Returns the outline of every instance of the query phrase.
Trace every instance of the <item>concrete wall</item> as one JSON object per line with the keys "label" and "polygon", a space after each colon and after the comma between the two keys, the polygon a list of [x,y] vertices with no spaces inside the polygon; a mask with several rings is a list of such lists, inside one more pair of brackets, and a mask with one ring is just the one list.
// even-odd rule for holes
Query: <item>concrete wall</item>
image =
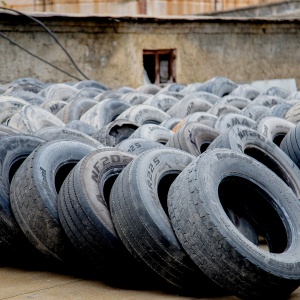
{"label": "concrete wall", "polygon": [[[177,19],[126,18],[120,19],[93,17],[87,18],[65,17],[40,17],[43,22],[53,30],[62,44],[66,47],[80,67],[90,78],[100,81],[113,88],[120,86],[128,86],[137,87],[143,83],[143,49],[164,49],[171,48],[177,50],[176,67],[177,82],[185,84],[197,81],[201,82],[216,76],[224,76],[238,82],[246,82],[256,80],[286,78],[296,78],[298,86],[300,82],[300,32],[299,21],[247,20],[232,20],[203,18]],[[44,30],[23,18],[15,16],[1,14],[0,19],[0,31],[16,41],[29,50],[58,66],[79,77],[81,76],[74,68],[61,50]],[[0,79],[2,83],[9,82],[20,77],[36,77],[43,81],[58,82],[69,81],[73,79],[48,66],[27,54],[0,37]]]}

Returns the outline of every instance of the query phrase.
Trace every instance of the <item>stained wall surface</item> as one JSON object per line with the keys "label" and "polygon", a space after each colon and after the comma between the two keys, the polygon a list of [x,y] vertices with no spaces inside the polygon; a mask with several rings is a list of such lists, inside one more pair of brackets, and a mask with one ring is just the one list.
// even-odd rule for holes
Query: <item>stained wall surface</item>
{"label": "stained wall surface", "polygon": [[[176,74],[177,82],[182,83],[201,82],[216,76],[225,76],[237,82],[247,82],[255,80],[290,78],[296,78],[298,86],[300,82],[300,33],[299,20],[278,21],[272,20],[245,20],[202,18],[172,19],[132,18],[88,17],[84,18],[72,17],[43,16],[39,17],[56,35],[61,43],[70,53],[83,71],[88,77],[100,81],[113,88],[124,86],[137,87],[143,83],[143,49],[176,49]],[[0,32],[17,42],[23,47],[64,70],[79,78],[83,78],[72,65],[64,53],[47,33],[40,27],[22,17],[1,14],[0,19]],[[8,41],[0,37],[0,83],[6,83],[20,77],[34,77],[47,82],[61,82],[75,80],[64,74],[54,69],[13,45]]]}

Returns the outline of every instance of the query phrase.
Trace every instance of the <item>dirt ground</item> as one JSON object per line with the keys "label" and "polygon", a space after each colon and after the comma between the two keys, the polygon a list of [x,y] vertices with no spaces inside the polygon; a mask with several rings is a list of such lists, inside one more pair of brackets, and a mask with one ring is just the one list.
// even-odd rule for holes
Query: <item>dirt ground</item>
{"label": "dirt ground", "polygon": [[[0,268],[0,299],[21,300],[35,299],[50,300],[56,299],[71,300],[122,300],[174,300],[200,299],[205,300],[211,299],[218,300],[238,300],[233,296],[228,296],[208,298],[199,298],[191,296],[173,294],[165,291],[157,290],[138,290],[116,287],[106,284],[99,280],[89,279],[59,271],[50,271],[46,269],[34,269],[15,267],[4,266]],[[300,299],[300,287],[288,299]]]}

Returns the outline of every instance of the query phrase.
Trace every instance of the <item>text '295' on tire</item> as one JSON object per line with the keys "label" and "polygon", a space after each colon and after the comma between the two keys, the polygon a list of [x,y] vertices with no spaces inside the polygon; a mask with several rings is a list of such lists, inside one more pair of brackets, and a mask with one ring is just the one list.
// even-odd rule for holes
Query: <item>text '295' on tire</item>
{"label": "text '295' on tire", "polygon": [[[300,229],[300,205],[299,201],[289,187],[272,172],[262,164],[244,154],[227,149],[216,149],[204,153],[190,164],[176,179],[170,189],[168,199],[170,218],[177,237],[186,251],[199,268],[217,284],[243,299],[283,299],[300,285],[300,238],[298,233]],[[267,240],[268,250],[260,248],[245,237],[234,225],[225,212],[229,208],[237,214],[243,215],[252,222],[258,233]]]}
{"label": "text '295' on tire", "polygon": [[16,173],[12,180],[10,192],[11,204],[13,212],[20,226],[24,233],[34,246],[40,251],[45,254],[67,262],[72,256],[74,249],[65,234],[59,221],[57,200],[59,191],[64,180],[76,163],[96,148],[80,142],[68,140],[58,140],[56,141],[46,142],[32,152],[26,159]]}
{"label": "text '295' on tire", "polygon": [[112,217],[115,227],[123,243],[134,257],[138,261],[154,272],[165,282],[177,287],[192,290],[197,290],[203,293],[216,289],[216,286],[200,272],[183,250],[174,233],[168,215],[166,205],[167,195],[170,185],[178,174],[193,160],[193,156],[185,152],[176,149],[168,148],[159,148],[144,152],[127,165],[116,180],[112,188],[110,196],[110,205]]}
{"label": "text '295' on tire", "polygon": [[[114,278],[114,280],[130,281],[136,274],[134,270],[136,266],[135,261],[123,245],[115,230],[111,217],[109,209],[109,197],[111,188],[116,178],[123,169],[135,156],[131,154],[117,150],[113,148],[105,148],[93,152],[84,157],[74,168],[67,177],[63,184],[59,193],[58,201],[59,205],[59,216],[63,227],[67,235],[72,243],[95,268],[108,279]],[[127,272],[129,267],[132,272]]]}

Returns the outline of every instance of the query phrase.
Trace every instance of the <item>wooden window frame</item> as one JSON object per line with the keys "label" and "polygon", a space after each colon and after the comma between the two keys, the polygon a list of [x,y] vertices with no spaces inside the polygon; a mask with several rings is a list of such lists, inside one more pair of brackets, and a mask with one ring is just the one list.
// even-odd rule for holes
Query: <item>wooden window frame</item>
{"label": "wooden window frame", "polygon": [[169,66],[169,82],[171,83],[176,82],[176,77],[174,73],[174,67],[173,69],[175,58],[176,60],[176,49],[143,49],[143,56],[146,55],[154,55],[155,57],[155,84],[160,84],[159,65],[159,55],[170,55]]}

